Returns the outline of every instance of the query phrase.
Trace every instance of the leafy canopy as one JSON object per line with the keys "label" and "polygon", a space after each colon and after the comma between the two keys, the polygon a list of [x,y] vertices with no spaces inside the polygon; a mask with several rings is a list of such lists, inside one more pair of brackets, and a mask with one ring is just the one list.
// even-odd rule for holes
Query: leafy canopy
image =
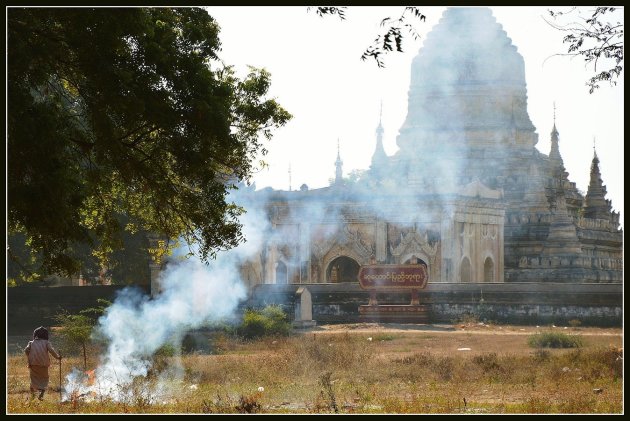
{"label": "leafy canopy", "polygon": [[119,244],[121,232],[145,230],[167,238],[182,238],[198,245],[201,259],[211,258],[217,250],[233,247],[243,240],[237,217],[243,210],[226,200],[226,193],[241,181],[249,182],[257,155],[266,153],[260,138],[271,138],[273,129],[284,125],[291,116],[273,99],[265,98],[271,82],[269,72],[252,68],[247,76],[239,80],[232,68],[219,61],[219,26],[203,8],[7,8],[8,163],[8,233],[23,233],[28,248],[41,259],[44,273],[76,274],[79,265],[72,251],[72,244],[91,244],[104,260]]}

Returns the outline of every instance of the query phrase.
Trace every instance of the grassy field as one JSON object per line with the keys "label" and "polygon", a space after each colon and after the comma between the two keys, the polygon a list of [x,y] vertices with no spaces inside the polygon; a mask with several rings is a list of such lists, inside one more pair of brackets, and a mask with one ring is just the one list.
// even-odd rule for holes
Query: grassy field
{"label": "grassy field", "polygon": [[[212,354],[185,354],[179,358],[162,356],[157,360],[148,378],[137,379],[129,398],[116,402],[100,396],[89,399],[82,397],[60,402],[58,365],[51,367],[51,382],[44,401],[30,400],[28,372],[24,355],[8,355],[7,392],[7,413],[209,413],[439,413],[443,414],[478,413],[594,413],[619,414],[623,412],[623,380],[622,329],[497,326],[471,324],[440,327],[372,325],[333,325],[283,338],[267,338],[254,341],[244,341],[218,333],[211,335]],[[533,334],[555,330],[579,338],[581,347],[565,349],[532,348],[527,341]],[[63,360],[62,371],[64,377],[73,367],[82,367],[82,360],[78,356]],[[156,393],[158,378],[167,383],[166,392]],[[94,356],[88,363],[88,369],[96,368],[97,360]]]}

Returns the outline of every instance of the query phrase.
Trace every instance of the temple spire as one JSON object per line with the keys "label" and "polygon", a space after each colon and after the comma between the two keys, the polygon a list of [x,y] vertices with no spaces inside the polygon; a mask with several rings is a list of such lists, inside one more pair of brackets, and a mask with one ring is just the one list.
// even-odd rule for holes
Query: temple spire
{"label": "temple spire", "polygon": [[384,150],[383,143],[383,135],[384,131],[382,125],[382,101],[381,106],[379,119],[379,123],[376,129],[376,145],[375,150],[372,157],[371,164],[371,171],[380,171],[387,160],[387,156]]}
{"label": "temple spire", "polygon": [[595,140],[594,138],[593,155],[590,172],[590,181],[584,203],[584,215],[586,218],[605,219],[610,219],[610,204],[605,198],[607,192],[602,180],[599,165],[599,160],[595,148]]}
{"label": "temple spire", "polygon": [[549,154],[549,158],[563,165],[562,158],[559,151],[559,133],[556,127],[556,107],[554,101],[553,116],[553,127],[551,133],[551,149]]}
{"label": "temple spire", "polygon": [[340,155],[339,138],[337,142],[337,147],[338,151],[337,158],[335,162],[336,170],[335,179],[335,183],[341,183],[342,181],[342,165],[343,163],[340,157]]}

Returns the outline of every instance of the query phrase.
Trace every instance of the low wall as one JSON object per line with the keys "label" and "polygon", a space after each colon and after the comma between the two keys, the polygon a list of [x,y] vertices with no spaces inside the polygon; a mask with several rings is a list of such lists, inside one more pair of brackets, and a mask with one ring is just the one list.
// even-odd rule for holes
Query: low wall
{"label": "low wall", "polygon": [[[54,316],[63,310],[75,314],[84,309],[98,306],[98,298],[114,301],[117,293],[125,287],[112,285],[104,286],[81,286],[43,287],[29,286],[7,288],[7,335],[32,335],[32,331],[39,326],[54,326]],[[148,294],[149,290],[148,286],[140,286],[142,290]]]}
{"label": "low wall", "polygon": [[[623,284],[515,283],[430,283],[420,294],[420,303],[428,305],[430,322],[452,322],[466,315],[475,315],[481,320],[509,323],[538,324],[564,324],[570,320],[577,319],[584,325],[603,326],[621,326],[623,318]],[[360,321],[358,306],[368,304],[369,293],[361,289],[358,283],[340,283],[336,284],[301,284],[277,285],[269,284],[257,285],[251,292],[248,305],[258,307],[268,304],[280,304],[292,315],[295,304],[297,287],[306,286],[312,294],[313,318],[316,322],[335,323]],[[410,304],[410,293],[378,293],[378,302],[384,304]]]}
{"label": "low wall", "polygon": [[[623,284],[499,283],[467,284],[431,283],[420,294],[421,303],[428,305],[430,322],[452,322],[468,314],[476,315],[481,319],[510,323],[539,324],[563,324],[572,319],[578,319],[583,325],[606,326],[621,326],[623,318]],[[53,316],[63,310],[75,314],[84,309],[96,306],[99,298],[113,301],[123,286],[49,287],[26,286],[7,288],[7,335],[31,335],[34,328],[41,325],[48,326],[54,325]],[[313,319],[321,323],[360,322],[358,307],[368,303],[369,293],[361,289],[358,283],[340,283],[336,284],[320,284],[258,285],[252,289],[249,299],[240,305],[241,310],[248,306],[259,307],[269,304],[281,304],[292,318],[297,298],[296,291],[301,286],[307,287],[312,294]],[[378,300],[384,304],[409,304],[410,294],[393,294],[378,293]],[[149,287],[139,287],[148,295]]]}

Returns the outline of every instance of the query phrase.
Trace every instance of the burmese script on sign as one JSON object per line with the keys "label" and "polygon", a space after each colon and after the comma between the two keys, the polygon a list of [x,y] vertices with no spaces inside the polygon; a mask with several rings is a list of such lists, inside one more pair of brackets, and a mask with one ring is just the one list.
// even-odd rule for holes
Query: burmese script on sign
{"label": "burmese script on sign", "polygon": [[428,278],[425,265],[367,265],[361,267],[359,271],[358,278],[360,284],[363,289],[380,289],[384,290],[399,289],[421,289],[425,288]]}

